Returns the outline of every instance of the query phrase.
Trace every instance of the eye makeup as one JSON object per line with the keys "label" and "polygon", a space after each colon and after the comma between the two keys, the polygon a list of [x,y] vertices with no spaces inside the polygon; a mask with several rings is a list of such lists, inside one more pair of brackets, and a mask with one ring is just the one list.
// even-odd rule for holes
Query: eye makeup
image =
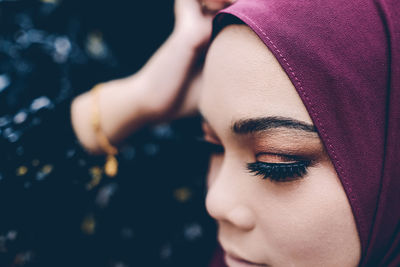
{"label": "eye makeup", "polygon": [[257,161],[252,163],[247,163],[247,168],[249,172],[264,179],[269,179],[276,182],[288,182],[299,179],[306,175],[308,168],[311,164],[311,160],[294,159],[295,157],[284,155],[271,154],[269,159],[261,160],[257,156]]}
{"label": "eye makeup", "polygon": [[[288,182],[300,179],[307,174],[308,167],[311,165],[311,160],[300,160],[289,159],[288,158],[289,162],[284,162],[284,160],[279,161],[279,162],[278,163],[276,159],[268,161],[270,162],[258,160],[254,162],[245,164],[248,171],[256,176],[259,176],[263,179],[269,179],[276,182]],[[210,154],[221,154],[225,152],[223,146],[210,141],[206,138],[198,138],[206,147]],[[274,155],[275,158],[287,158],[290,156],[284,156]]]}
{"label": "eye makeup", "polygon": [[324,150],[319,138],[310,137],[306,135],[286,134],[282,131],[276,130],[268,134],[257,134],[249,137],[244,141],[255,155],[255,161],[245,165],[249,172],[264,179],[268,179],[274,182],[287,182],[299,180],[307,175],[309,168],[324,158]]}
{"label": "eye makeup", "polygon": [[[303,134],[297,130],[291,130],[272,129],[274,130],[260,132],[252,134],[247,134],[236,139],[246,151],[245,153],[249,153],[253,154],[254,162],[245,162],[245,167],[248,172],[263,179],[267,179],[273,182],[289,182],[301,179],[307,175],[309,167],[313,165],[322,158],[324,151],[323,147],[317,135]],[[211,154],[219,154],[224,153],[224,147],[210,126],[206,123],[203,124],[204,135],[203,140]]]}

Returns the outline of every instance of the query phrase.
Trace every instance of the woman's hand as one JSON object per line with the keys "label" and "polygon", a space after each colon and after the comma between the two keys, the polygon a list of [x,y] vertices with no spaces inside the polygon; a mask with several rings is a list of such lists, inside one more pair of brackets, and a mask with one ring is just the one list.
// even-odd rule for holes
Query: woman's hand
{"label": "woman's hand", "polygon": [[[99,97],[97,104],[100,112],[100,121],[101,129],[113,145],[118,144],[134,131],[146,124],[163,121],[192,114],[197,110],[197,97],[201,82],[198,60],[208,43],[212,31],[211,24],[213,15],[220,9],[232,2],[228,0],[205,0],[201,2],[197,0],[176,0],[175,5],[176,20],[173,32],[165,43],[161,46],[140,71],[129,77],[104,83],[98,91]],[[76,97],[71,106],[71,119],[74,130],[82,145],[88,150],[95,153],[103,152],[98,143],[91,122],[93,104],[93,95],[89,92]]]}
{"label": "woman's hand", "polygon": [[[152,82],[160,84],[151,86],[155,90],[149,90],[147,94],[150,100],[146,102],[149,113],[154,114],[154,118],[158,121],[166,120],[192,114],[197,108],[196,97],[200,88],[202,61],[201,56],[203,56],[209,42],[212,30],[212,20],[214,16],[218,11],[234,2],[236,0],[176,0],[174,8],[175,10],[175,25],[171,36],[141,71],[139,73],[147,73],[147,65],[151,65],[154,58],[160,59],[167,54],[166,52],[161,55],[163,50],[170,50],[176,59],[168,58],[159,61],[168,64],[174,63],[169,66],[157,64],[159,68],[158,81],[154,81],[155,67],[151,74],[143,75],[154,80]],[[163,85],[158,82],[162,81]],[[178,71],[173,72],[174,69]]]}
{"label": "woman's hand", "polygon": [[211,25],[213,16],[221,9],[234,2],[234,0],[175,0],[175,22],[174,33],[178,35],[184,36],[192,47],[202,47],[208,43],[211,33]]}

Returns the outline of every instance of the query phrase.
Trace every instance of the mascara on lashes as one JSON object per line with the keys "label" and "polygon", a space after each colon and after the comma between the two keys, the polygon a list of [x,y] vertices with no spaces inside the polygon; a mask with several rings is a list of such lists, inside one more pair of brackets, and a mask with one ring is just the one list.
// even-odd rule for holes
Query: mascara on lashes
{"label": "mascara on lashes", "polygon": [[[259,161],[251,163],[247,163],[247,169],[256,176],[260,176],[264,179],[270,179],[277,182],[287,182],[300,179],[307,173],[307,169],[312,162],[309,160],[301,160],[296,162],[286,163],[272,163]],[[209,150],[213,153],[223,153],[224,150],[222,146],[209,142],[203,138],[199,138],[198,140],[205,144]]]}
{"label": "mascara on lashes", "polygon": [[297,180],[303,177],[307,173],[307,169],[312,161],[299,161],[291,163],[271,163],[258,161],[253,163],[247,163],[247,169],[256,176],[260,176],[264,179],[270,179],[277,182],[287,182]]}

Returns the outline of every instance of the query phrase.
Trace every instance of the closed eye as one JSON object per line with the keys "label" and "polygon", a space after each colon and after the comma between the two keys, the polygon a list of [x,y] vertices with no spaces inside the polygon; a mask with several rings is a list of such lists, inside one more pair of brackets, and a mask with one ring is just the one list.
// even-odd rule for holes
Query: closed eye
{"label": "closed eye", "polygon": [[307,173],[308,168],[310,164],[310,161],[301,161],[290,163],[279,163],[261,162],[247,163],[247,169],[256,176],[260,176],[264,179],[269,179],[276,182],[288,182],[292,181],[297,180],[304,177]]}

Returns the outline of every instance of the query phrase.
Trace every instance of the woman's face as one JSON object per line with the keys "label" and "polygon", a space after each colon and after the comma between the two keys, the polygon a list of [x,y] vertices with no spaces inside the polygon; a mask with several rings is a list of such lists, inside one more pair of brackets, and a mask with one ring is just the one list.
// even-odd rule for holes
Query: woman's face
{"label": "woman's face", "polygon": [[339,179],[308,114],[294,87],[270,51],[246,25],[233,25],[224,28],[214,41],[209,51],[204,71],[203,88],[200,99],[200,109],[204,119],[203,126],[206,140],[223,147],[223,152],[215,153],[211,158],[208,176],[208,191],[206,202],[208,212],[218,223],[218,238],[225,252],[225,258],[229,266],[357,266],[360,258],[360,244],[351,208]]}

